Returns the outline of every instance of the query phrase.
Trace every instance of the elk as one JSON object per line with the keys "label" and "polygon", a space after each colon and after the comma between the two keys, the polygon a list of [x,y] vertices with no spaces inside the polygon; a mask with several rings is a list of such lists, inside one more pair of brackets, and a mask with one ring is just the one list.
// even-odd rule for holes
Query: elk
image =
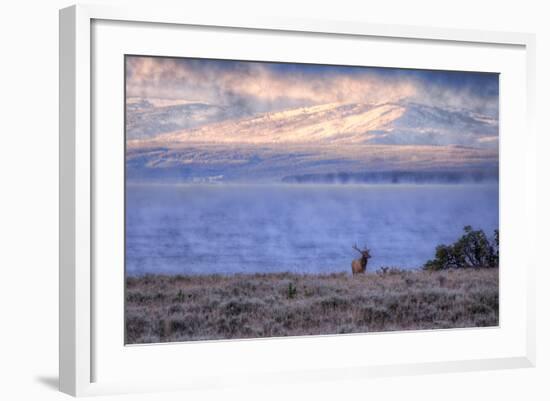
{"label": "elk", "polygon": [[352,248],[359,252],[361,254],[361,258],[353,260],[351,265],[352,269],[352,273],[353,275],[361,273],[365,273],[367,265],[368,259],[371,258],[370,250],[366,248],[366,245],[363,250],[359,249],[355,244]]}

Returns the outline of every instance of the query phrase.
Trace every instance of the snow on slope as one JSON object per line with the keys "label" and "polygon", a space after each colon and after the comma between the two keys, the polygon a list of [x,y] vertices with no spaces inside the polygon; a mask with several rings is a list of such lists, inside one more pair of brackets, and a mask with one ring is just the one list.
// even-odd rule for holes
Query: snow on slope
{"label": "snow on slope", "polygon": [[127,160],[130,172],[134,177],[162,174],[169,171],[171,175],[186,178],[213,175],[241,179],[264,178],[277,180],[289,174],[328,173],[339,171],[396,170],[468,170],[498,167],[498,121],[490,117],[463,110],[452,110],[411,103],[357,104],[333,103],[262,114],[235,119],[230,118],[138,139],[129,138]]}
{"label": "snow on slope", "polygon": [[328,104],[319,106],[308,107],[272,113],[265,113],[253,117],[224,121],[195,128],[182,130],[157,136],[156,142],[172,143],[176,142],[231,143],[246,143],[255,144],[335,142],[360,143],[370,139],[368,131],[385,130],[389,123],[399,118],[406,111],[403,107],[391,104],[378,106],[363,104]]}
{"label": "snow on slope", "polygon": [[357,143],[416,145],[454,145],[487,147],[493,145],[498,134],[498,122],[494,119],[462,110],[450,110],[410,103],[365,104],[344,104],[332,103],[318,106],[306,107],[236,119],[228,119],[221,121],[161,134],[145,140],[152,140],[157,143],[238,143],[261,144],[294,143]]}
{"label": "snow on slope", "polygon": [[160,134],[178,130],[194,128],[198,126],[229,119],[235,117],[235,112],[219,106],[198,102],[192,102],[179,100],[128,98],[126,104],[126,132],[128,140],[139,139],[148,139]]}

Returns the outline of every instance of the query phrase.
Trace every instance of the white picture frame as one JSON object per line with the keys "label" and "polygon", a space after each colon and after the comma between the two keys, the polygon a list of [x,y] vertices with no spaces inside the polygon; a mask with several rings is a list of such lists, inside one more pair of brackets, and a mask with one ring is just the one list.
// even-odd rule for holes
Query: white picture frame
{"label": "white picture frame", "polygon": [[[79,5],[60,10],[60,359],[59,363],[60,391],[76,396],[100,394],[204,388],[231,385],[243,385],[248,382],[267,383],[366,377],[535,366],[535,261],[532,256],[522,257],[520,270],[507,272],[501,279],[501,306],[513,315],[505,315],[499,328],[437,332],[383,333],[377,335],[323,336],[299,338],[206,342],[192,345],[178,344],[124,347],[123,340],[116,352],[104,345],[112,340],[103,328],[121,315],[104,313],[94,294],[105,289],[105,299],[117,303],[122,297],[123,289],[116,280],[107,286],[106,275],[95,272],[97,258],[109,258],[113,254],[98,255],[95,240],[102,225],[96,197],[103,155],[117,150],[108,142],[96,143],[93,130],[101,123],[94,120],[103,114],[95,109],[93,79],[97,56],[105,48],[104,57],[126,51],[116,46],[126,40],[123,34],[111,37],[112,46],[107,46],[105,39],[120,30],[137,34],[145,26],[157,26],[158,38],[173,34],[173,29],[196,27],[223,32],[245,32],[250,35],[261,32],[271,35],[300,35],[327,41],[334,37],[346,40],[378,39],[435,45],[445,54],[445,46],[453,46],[452,53],[489,47],[502,50],[502,59],[494,57],[494,63],[511,60],[503,98],[516,89],[515,105],[521,112],[505,105],[501,116],[506,134],[501,145],[501,177],[511,183],[500,192],[508,204],[502,211],[509,224],[518,227],[521,237],[503,230],[501,244],[518,244],[502,257],[514,262],[521,254],[534,255],[527,250],[535,243],[535,135],[532,127],[534,106],[534,35],[522,33],[491,32],[406,26],[375,25],[361,22],[324,21],[247,17],[238,20],[186,14],[185,10],[165,10],[154,8],[114,8],[107,6]],[[166,361],[168,367],[176,354],[199,358],[232,357],[237,361],[234,376],[226,373],[232,366],[210,369],[207,375],[199,368],[189,370],[184,376],[144,373],[142,378],[133,369],[121,369],[143,361],[144,365]],[[465,352],[466,357],[447,356],[420,358],[412,353],[402,358],[385,358],[382,346],[407,341],[415,348],[444,336],[447,341],[458,341],[457,352]],[[249,354],[271,355],[291,349],[311,356],[311,360],[288,369],[278,365],[275,358],[271,370]],[[350,356],[338,356],[342,347],[354,347],[361,341],[371,342],[382,348],[380,355],[364,363]],[[468,353],[463,350],[476,337],[496,346],[485,352],[480,349]],[[314,360],[320,349],[327,350],[325,363]],[[100,369],[108,364],[113,366],[113,372],[103,375]],[[512,127],[522,129],[521,142],[512,133]],[[492,72],[500,72],[498,65],[486,62]],[[103,31],[94,31],[94,24],[105,27]],[[120,351],[120,359],[108,356]],[[468,69],[468,60],[459,68]],[[153,45],[156,36],[150,35]],[[119,95],[122,88],[114,89]]]}

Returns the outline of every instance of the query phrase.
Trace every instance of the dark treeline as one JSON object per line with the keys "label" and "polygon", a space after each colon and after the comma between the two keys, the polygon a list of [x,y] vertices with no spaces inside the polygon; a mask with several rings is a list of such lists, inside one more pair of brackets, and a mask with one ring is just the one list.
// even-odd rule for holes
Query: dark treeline
{"label": "dark treeline", "polygon": [[498,181],[498,171],[494,170],[477,170],[473,171],[386,171],[364,172],[353,173],[351,172],[344,172],[321,174],[309,174],[286,176],[281,180],[286,183],[333,183],[337,184],[356,183],[393,183],[397,184],[402,183],[466,183],[471,182],[475,183],[492,182]]}

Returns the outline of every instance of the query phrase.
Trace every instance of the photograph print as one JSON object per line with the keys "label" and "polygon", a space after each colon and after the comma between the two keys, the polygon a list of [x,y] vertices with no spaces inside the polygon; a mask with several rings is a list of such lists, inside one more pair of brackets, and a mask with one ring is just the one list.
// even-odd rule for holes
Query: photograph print
{"label": "photograph print", "polygon": [[199,341],[485,327],[499,326],[499,75],[493,73],[291,63],[125,55],[125,344]]}

